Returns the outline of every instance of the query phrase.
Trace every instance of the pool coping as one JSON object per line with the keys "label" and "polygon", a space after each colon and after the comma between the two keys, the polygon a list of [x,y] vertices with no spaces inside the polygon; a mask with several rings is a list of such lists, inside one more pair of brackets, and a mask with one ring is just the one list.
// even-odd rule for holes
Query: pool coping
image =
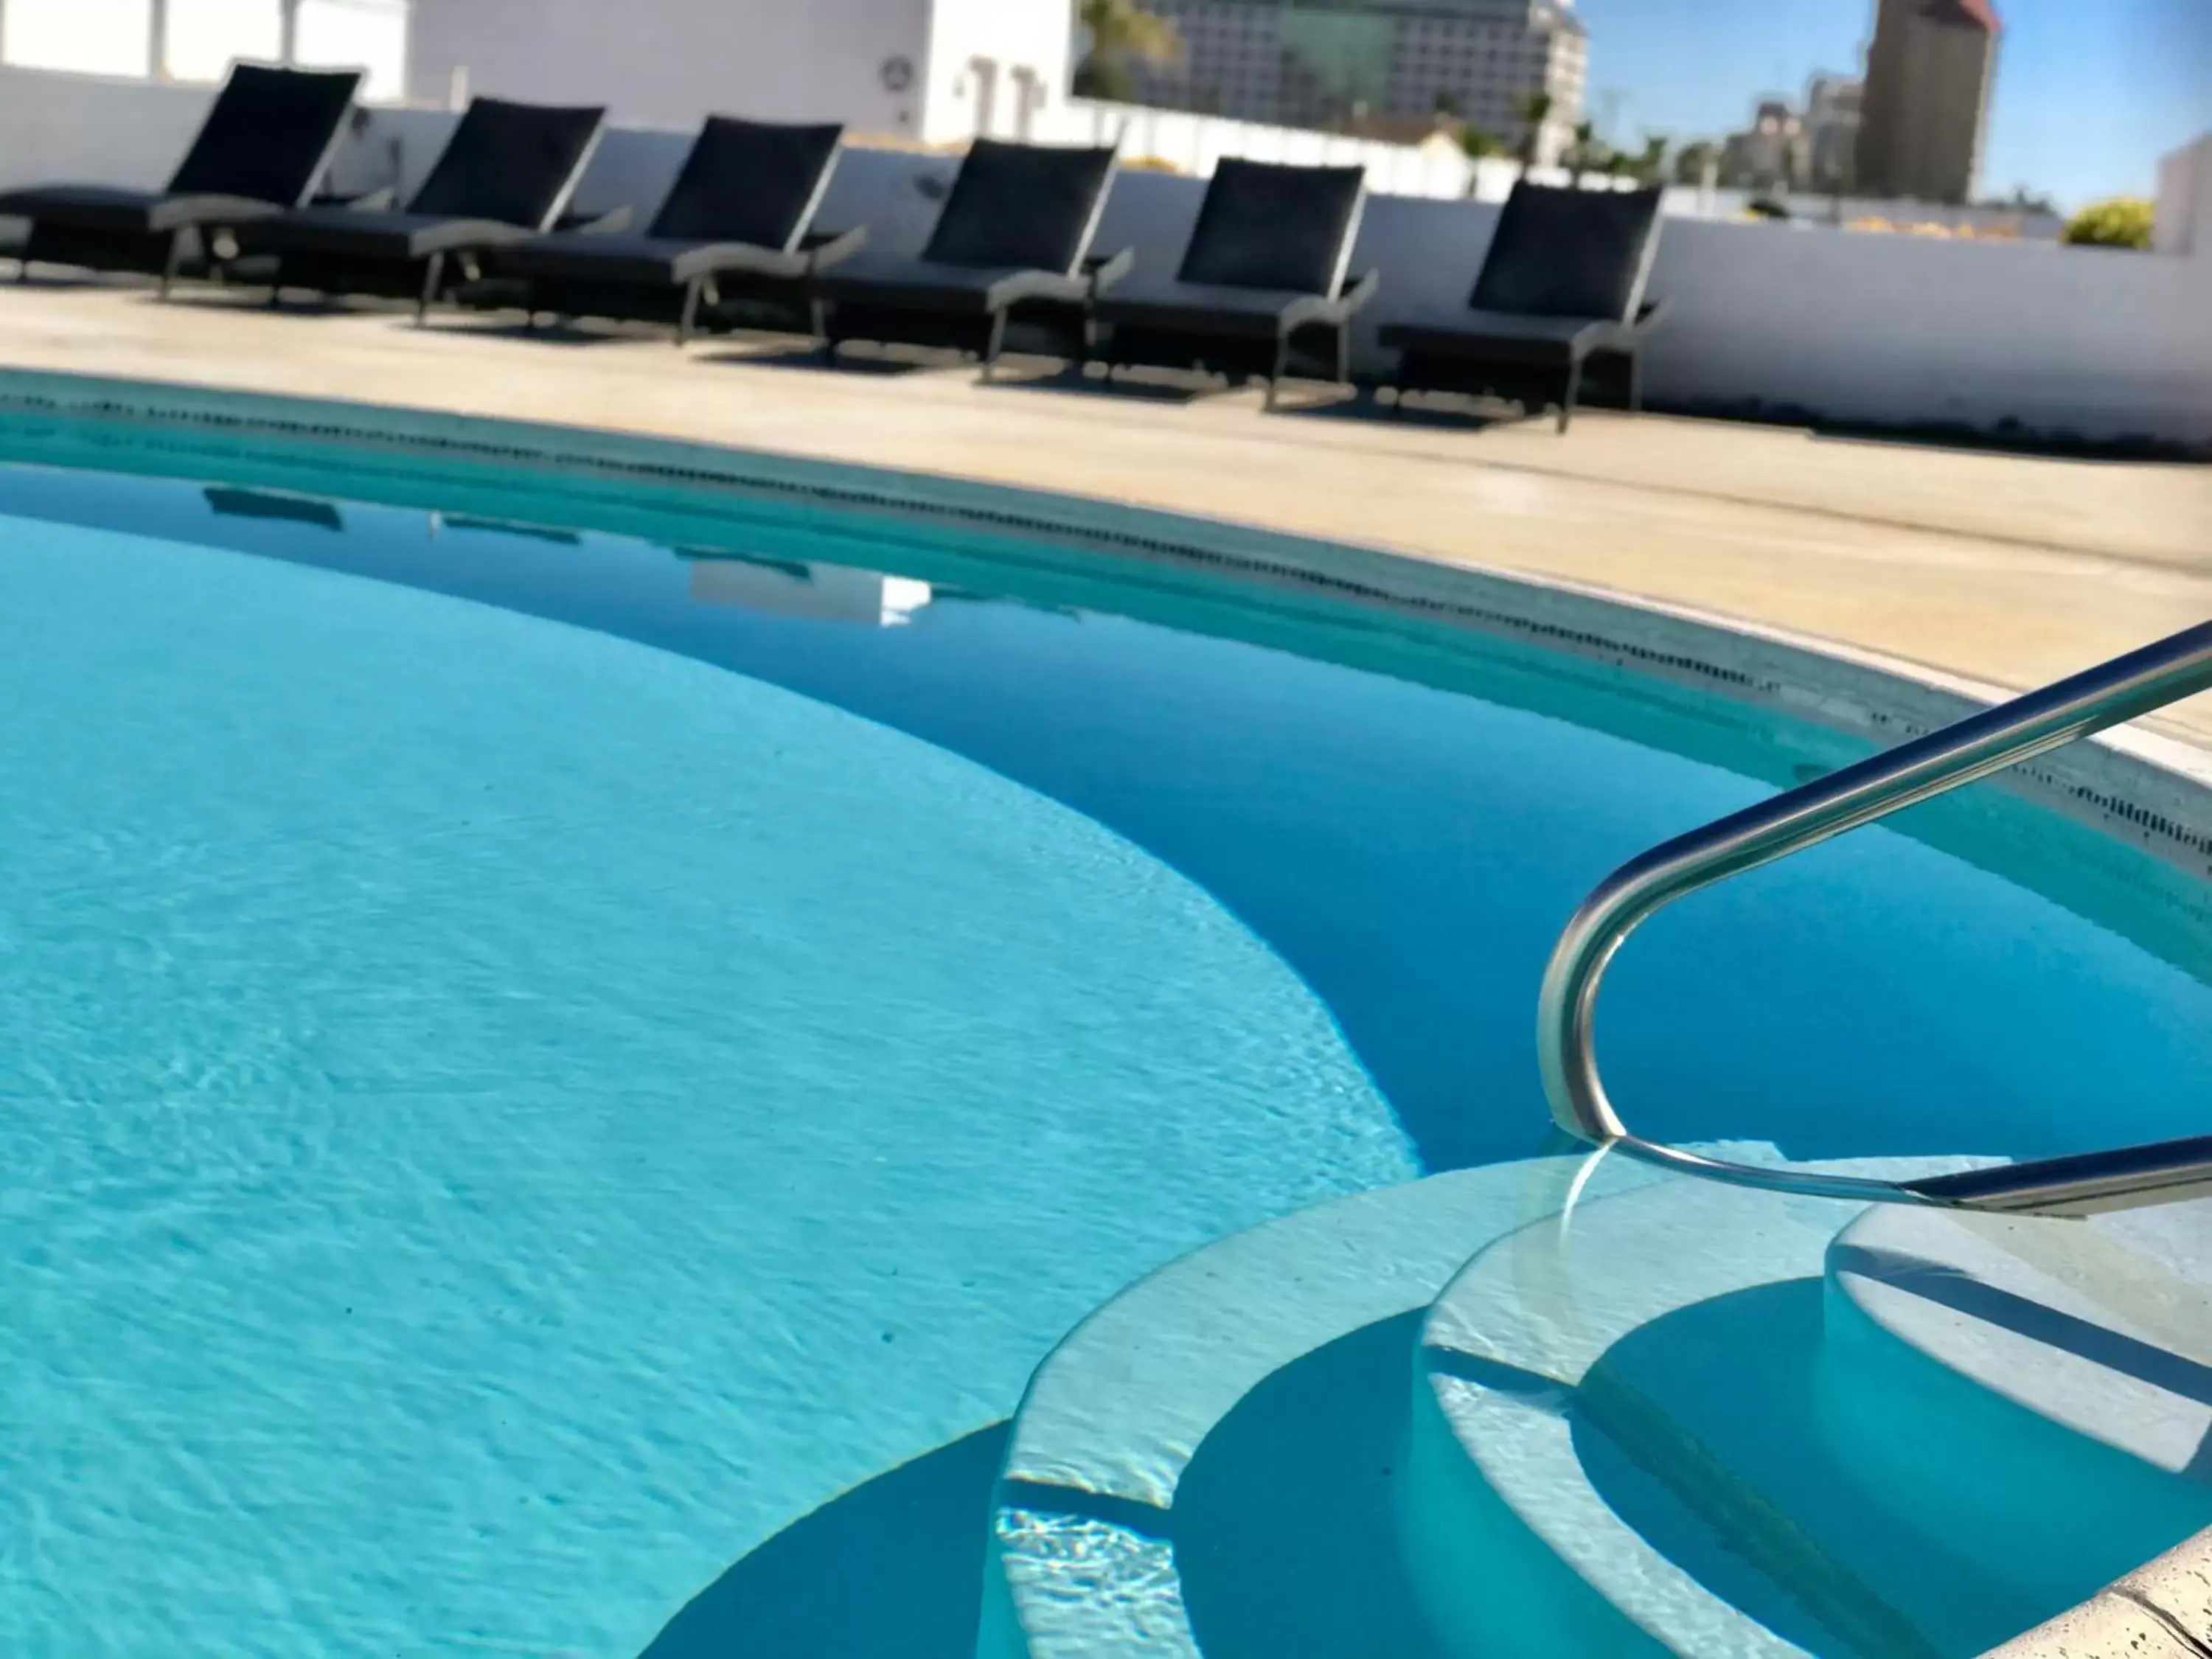
{"label": "pool coping", "polygon": [[[1036,538],[1081,551],[1200,571],[1428,619],[1717,694],[1891,746],[2018,694],[1925,664],[1761,623],[1563,580],[1453,562],[1409,550],[1291,535],[1237,522],[1082,496],[577,426],[496,419],[410,408],[0,368],[0,416],[107,424],[234,443],[266,440],[555,471],[645,485],[697,489]],[[2003,786],[2201,879],[2212,882],[2212,750],[2176,736],[2124,726],[2009,769]]]}

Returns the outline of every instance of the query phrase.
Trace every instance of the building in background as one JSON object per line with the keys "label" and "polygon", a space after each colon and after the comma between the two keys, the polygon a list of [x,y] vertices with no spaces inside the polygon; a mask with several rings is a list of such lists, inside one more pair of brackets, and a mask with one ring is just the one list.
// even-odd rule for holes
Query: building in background
{"label": "building in background", "polygon": [[1976,192],[2002,26],[1990,0],[1880,0],[1874,39],[1869,50],[1856,156],[1856,189],[1864,195],[1956,204],[1972,201]]}
{"label": "building in background", "polygon": [[1720,162],[1720,177],[1723,183],[1762,193],[1781,195],[1802,188],[1809,173],[1810,147],[1804,120],[1784,99],[1771,98],[1759,102],[1750,127],[1725,139]]}
{"label": "building in background", "polygon": [[374,100],[398,100],[406,91],[410,0],[0,0],[0,65],[188,82],[219,81],[236,58],[282,63],[312,68],[358,68],[365,70],[364,95]]}
{"label": "building in background", "polygon": [[1726,186],[1777,197],[1798,191],[1838,197],[1853,194],[1863,82],[1838,75],[1820,75],[1810,80],[1802,112],[1781,97],[1765,98],[1757,104],[1751,125],[1723,140],[1717,160],[1717,180]]}
{"label": "building in background", "polygon": [[1551,102],[1536,138],[1537,158],[1548,165],[1568,146],[1583,106],[1588,73],[1588,36],[1566,0],[1147,0],[1147,9],[1174,23],[1184,48],[1179,64],[1139,69],[1141,101],[1198,110],[1244,120],[1296,126],[1356,129],[1367,123],[1430,122],[1441,114],[1518,149],[1528,136],[1528,100],[1540,94]]}
{"label": "building in background", "polygon": [[412,96],[445,100],[456,85],[473,93],[544,101],[605,103],[616,123],[690,130],[711,113],[739,113],[762,119],[842,120],[857,135],[932,143],[959,141],[978,131],[1013,137],[1040,136],[1040,112],[1067,98],[1074,28],[1069,0],[416,0],[407,76]]}
{"label": "building in background", "polygon": [[1823,194],[1843,196],[1852,194],[1856,187],[1856,151],[1862,118],[1864,82],[1858,78],[1831,74],[1815,76],[1809,82],[1803,122],[1806,135],[1807,188]]}
{"label": "building in background", "polygon": [[369,100],[447,106],[476,94],[541,101],[606,105],[616,123],[691,130],[708,113],[740,112],[764,119],[843,120],[856,134],[939,143],[982,132],[1026,137],[1067,95],[1073,25],[1070,0],[0,0],[0,65],[184,82],[219,82],[235,59],[366,70]]}

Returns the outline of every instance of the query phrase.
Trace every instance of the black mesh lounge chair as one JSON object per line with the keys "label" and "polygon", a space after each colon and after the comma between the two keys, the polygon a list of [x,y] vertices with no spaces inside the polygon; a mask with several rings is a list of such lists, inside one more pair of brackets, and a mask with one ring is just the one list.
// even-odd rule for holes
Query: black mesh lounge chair
{"label": "black mesh lounge chair", "polygon": [[1559,432],[1568,430],[1592,356],[1626,360],[1627,406],[1636,411],[1642,404],[1641,352],[1646,337],[1662,316],[1664,305],[1644,298],[1660,234],[1661,191],[1595,191],[1522,183],[1517,183],[1504,210],[1465,315],[1437,325],[1394,324],[1381,331],[1382,345],[1401,354],[1390,381],[1400,389],[1498,392],[1537,407],[1537,398],[1557,396]]}
{"label": "black mesh lounge chair", "polygon": [[1351,319],[1376,290],[1373,272],[1347,283],[1348,266],[1364,205],[1364,169],[1285,166],[1224,158],[1211,179],[1180,269],[1172,282],[1133,285],[1100,301],[1093,313],[1103,332],[1093,356],[1115,366],[1138,364],[1219,372],[1235,385],[1254,376],[1265,376],[1271,408],[1281,380],[1291,374],[1339,381],[1348,380]]}
{"label": "black mesh lounge chair", "polygon": [[707,122],[655,217],[641,236],[565,231],[499,249],[486,257],[486,302],[519,305],[531,312],[674,323],[679,344],[690,337],[703,303],[711,319],[779,323],[819,333],[811,300],[813,278],[864,242],[864,227],[828,239],[813,235],[811,226],[835,170],[841,126],[766,125],[716,116]]}
{"label": "black mesh lounge chair", "polygon": [[957,348],[979,356],[986,377],[1005,348],[1079,360],[1086,348],[1086,306],[1129,268],[1127,253],[1093,260],[1088,254],[1113,173],[1113,149],[1045,147],[978,139],[969,147],[922,255],[915,258],[864,252],[823,275],[817,288],[825,304],[823,338],[831,357],[844,340],[857,339]]}
{"label": "black mesh lounge chair", "polygon": [[307,200],[337,149],[360,77],[359,72],[314,73],[241,64],[235,66],[165,191],[151,192],[94,185],[49,185],[0,192],[0,215],[27,218],[31,227],[19,253],[19,274],[27,276],[32,263],[158,274],[164,296],[182,267],[197,258],[211,231],[295,208]]}
{"label": "black mesh lounge chair", "polygon": [[598,108],[549,107],[479,99],[471,101],[429,174],[403,210],[368,210],[349,206],[311,207],[240,226],[235,234],[242,259],[272,257],[271,301],[285,288],[417,299],[418,320],[442,289],[448,261],[463,262],[483,249],[526,240],[550,228],[568,199],[599,137],[604,112]]}

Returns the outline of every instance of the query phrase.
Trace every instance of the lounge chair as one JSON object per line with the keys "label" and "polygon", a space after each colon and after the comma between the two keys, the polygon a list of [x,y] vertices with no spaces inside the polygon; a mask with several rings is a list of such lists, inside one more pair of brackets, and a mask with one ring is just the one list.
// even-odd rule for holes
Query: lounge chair
{"label": "lounge chair", "polygon": [[239,64],[217,94],[195,139],[164,191],[149,191],[85,185],[45,185],[0,192],[0,215],[28,219],[31,228],[17,252],[21,278],[33,263],[159,275],[164,297],[187,262],[197,263],[214,230],[299,207],[309,198],[337,148],[361,76],[357,71],[320,73]]}
{"label": "lounge chair", "polygon": [[822,337],[830,357],[850,338],[954,348],[978,356],[985,378],[1006,348],[1079,360],[1086,348],[1086,307],[1130,267],[1129,253],[1094,260],[1089,252],[1113,173],[1114,150],[1024,145],[978,138],[971,144],[920,258],[863,252],[823,275],[816,287],[824,306]]}
{"label": "lounge chair", "polygon": [[272,303],[286,288],[416,299],[418,321],[443,289],[449,261],[462,264],[486,249],[526,240],[550,228],[571,195],[600,135],[603,109],[547,107],[477,98],[470,104],[426,179],[402,211],[350,206],[310,207],[240,226],[235,234],[240,259],[268,264]]}
{"label": "lounge chair", "polygon": [[1136,364],[1222,373],[1234,386],[1256,375],[1265,377],[1271,409],[1281,380],[1290,375],[1348,381],[1352,319],[1377,289],[1374,272],[1347,282],[1348,264],[1364,207],[1364,169],[1283,166],[1234,159],[1221,160],[1206,192],[1182,265],[1172,282],[1131,284],[1097,303],[1093,313],[1103,331],[1092,356],[1115,367]]}
{"label": "lounge chair", "polygon": [[1569,429],[1589,360],[1601,355],[1626,362],[1626,403],[1632,412],[1642,405],[1642,348],[1666,308],[1644,297],[1660,235],[1660,190],[1608,192],[1522,183],[1516,184],[1502,213],[1465,314],[1442,324],[1393,324],[1381,331],[1382,345],[1401,354],[1389,381],[1401,391],[1434,390],[1501,393],[1534,406],[1535,398],[1557,394],[1559,431]]}
{"label": "lounge chair", "polygon": [[486,257],[483,304],[517,305],[532,313],[674,323],[678,344],[689,340],[703,304],[711,320],[776,321],[819,333],[811,303],[811,284],[821,271],[852,253],[865,240],[865,227],[826,238],[811,234],[812,222],[835,170],[842,130],[839,125],[768,125],[715,116],[707,122],[653,220],[641,236],[565,231],[497,249]]}

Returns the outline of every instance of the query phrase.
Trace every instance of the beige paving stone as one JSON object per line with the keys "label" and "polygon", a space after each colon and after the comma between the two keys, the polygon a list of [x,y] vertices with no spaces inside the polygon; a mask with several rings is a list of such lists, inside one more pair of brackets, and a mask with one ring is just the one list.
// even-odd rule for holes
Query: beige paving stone
{"label": "beige paving stone", "polygon": [[2200,1646],[2212,1651],[2212,1532],[2208,1530],[2118,1581],[2118,1590],[2141,1604],[2156,1610]]}
{"label": "beige paving stone", "polygon": [[1990,1651],[1984,1659],[2203,1659],[2203,1650],[2186,1641],[2154,1613],[2124,1599],[2107,1593]]}

